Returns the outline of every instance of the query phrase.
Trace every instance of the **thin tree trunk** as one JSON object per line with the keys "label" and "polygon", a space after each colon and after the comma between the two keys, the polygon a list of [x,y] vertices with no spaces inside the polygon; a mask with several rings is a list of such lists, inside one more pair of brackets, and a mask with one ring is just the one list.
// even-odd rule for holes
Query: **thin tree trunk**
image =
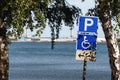
{"label": "thin tree trunk", "polygon": [[9,76],[9,64],[8,53],[8,49],[6,37],[6,30],[5,25],[0,19],[0,80],[8,80],[9,79],[8,74]]}
{"label": "thin tree trunk", "polygon": [[100,7],[99,13],[100,13],[99,17],[102,23],[103,30],[105,35],[106,40],[108,49],[110,62],[111,72],[111,80],[120,80],[120,56],[119,49],[116,37],[116,34],[112,28],[111,21],[110,13],[109,9],[109,5],[105,3],[108,3],[103,0],[99,0],[99,9]]}

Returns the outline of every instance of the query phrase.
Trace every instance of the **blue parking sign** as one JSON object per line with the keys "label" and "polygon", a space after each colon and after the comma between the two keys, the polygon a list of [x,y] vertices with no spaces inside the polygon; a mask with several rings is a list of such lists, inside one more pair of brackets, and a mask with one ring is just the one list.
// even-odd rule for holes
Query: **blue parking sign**
{"label": "blue parking sign", "polygon": [[93,32],[97,33],[98,23],[98,17],[94,17],[86,16],[80,16],[79,21],[79,31],[86,32]]}
{"label": "blue parking sign", "polygon": [[87,50],[92,51],[96,51],[96,40],[97,36],[91,35],[78,35],[77,46],[77,50],[85,50],[86,51]]}
{"label": "blue parking sign", "polygon": [[79,20],[79,29],[77,41],[77,45],[75,46],[77,46],[76,55],[76,60],[86,60],[95,61],[96,59],[96,42],[97,36],[98,22],[98,18],[96,17],[85,16],[81,16]]}

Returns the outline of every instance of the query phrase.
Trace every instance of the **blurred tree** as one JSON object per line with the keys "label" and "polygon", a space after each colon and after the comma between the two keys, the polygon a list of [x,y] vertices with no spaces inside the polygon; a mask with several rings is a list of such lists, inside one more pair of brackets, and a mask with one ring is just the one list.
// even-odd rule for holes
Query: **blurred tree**
{"label": "blurred tree", "polygon": [[[102,27],[104,32],[107,44],[109,55],[110,60],[111,74],[111,80],[120,80],[120,54],[117,40],[116,36],[116,32],[115,29],[117,25],[118,29],[120,25],[120,0],[95,0],[95,2],[96,4],[94,9],[89,9],[88,13],[86,14],[89,15],[93,15],[98,16],[101,22]],[[115,23],[115,25],[112,24],[113,20]]]}
{"label": "blurred tree", "polygon": [[79,8],[69,4],[66,0],[54,0],[54,2],[48,9],[47,13],[46,18],[48,21],[48,23],[51,29],[51,33],[52,45],[51,45],[53,50],[54,46],[54,39],[58,38],[59,37],[59,33],[62,26],[62,23],[66,24],[65,25],[65,26],[69,26],[70,28],[70,30],[72,30],[74,26],[75,20],[79,21],[76,19],[78,19],[81,12],[81,10]]}
{"label": "blurred tree", "polygon": [[[49,25],[51,29],[52,45],[54,44],[54,39],[59,37],[59,31],[61,28],[62,22],[64,22],[66,26],[67,25],[73,28],[74,20],[78,18],[80,11],[80,9],[75,7],[76,6],[72,6],[69,4],[64,0],[0,0],[0,80],[8,80],[9,76],[9,63],[8,48],[8,44],[9,36],[15,37],[19,39],[24,32],[24,28],[29,29],[32,31],[35,29],[37,29],[36,34],[37,36],[41,36],[40,35],[44,29],[46,25],[45,24],[46,21]],[[52,47],[53,49],[53,46]]]}
{"label": "blurred tree", "polygon": [[[24,31],[24,27],[28,28],[32,31],[35,27],[36,28],[38,29],[37,33],[38,35],[41,34],[42,31],[45,27],[45,19],[44,14],[40,8],[39,7],[39,6],[41,2],[45,2],[45,5],[43,6],[47,7],[51,1],[52,0],[43,0],[45,1],[41,0],[0,0],[0,80],[8,80],[9,76],[8,78],[9,72],[9,67],[8,50],[8,38],[9,36],[13,36],[17,38],[21,37],[21,36]],[[32,16],[34,13],[34,17]],[[44,9],[44,8],[45,7],[41,8]],[[37,22],[36,23],[36,24],[33,23]]]}

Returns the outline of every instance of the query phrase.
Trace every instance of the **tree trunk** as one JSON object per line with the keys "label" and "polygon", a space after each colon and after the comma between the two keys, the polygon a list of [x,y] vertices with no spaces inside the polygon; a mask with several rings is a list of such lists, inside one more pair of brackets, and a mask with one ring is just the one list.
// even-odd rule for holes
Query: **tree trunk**
{"label": "tree trunk", "polygon": [[8,80],[9,79],[8,74],[9,76],[9,64],[8,53],[8,49],[6,37],[6,32],[5,23],[0,20],[0,80]]}
{"label": "tree trunk", "polygon": [[99,8],[100,8],[98,12],[99,14],[100,12],[99,16],[100,20],[101,20],[103,29],[105,36],[107,44],[109,55],[110,62],[111,72],[111,80],[120,80],[120,56],[119,49],[116,37],[116,34],[113,29],[111,23],[111,18],[110,14],[109,5],[103,0],[98,0],[99,2]]}

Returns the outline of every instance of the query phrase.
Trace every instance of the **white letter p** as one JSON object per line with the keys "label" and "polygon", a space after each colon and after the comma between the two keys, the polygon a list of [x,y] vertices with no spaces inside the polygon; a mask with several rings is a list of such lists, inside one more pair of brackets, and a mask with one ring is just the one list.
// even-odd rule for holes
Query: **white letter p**
{"label": "white letter p", "polygon": [[87,27],[89,27],[93,25],[93,20],[89,18],[86,18],[85,21],[85,25],[84,30],[87,31]]}

